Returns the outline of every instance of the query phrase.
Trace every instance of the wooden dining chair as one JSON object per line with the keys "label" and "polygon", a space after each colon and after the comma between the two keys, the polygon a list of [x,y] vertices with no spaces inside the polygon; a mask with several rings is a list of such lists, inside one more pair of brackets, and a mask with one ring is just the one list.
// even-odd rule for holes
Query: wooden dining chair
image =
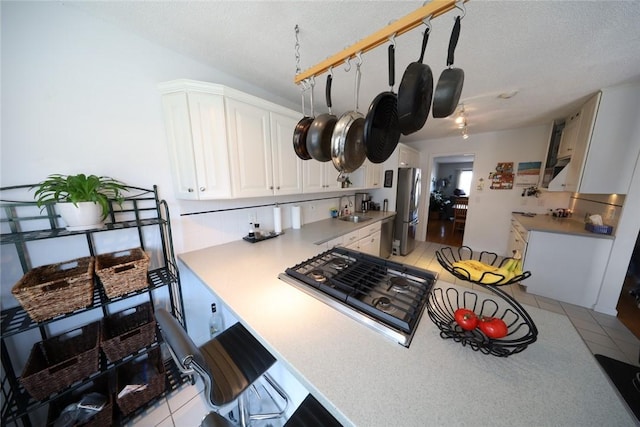
{"label": "wooden dining chair", "polygon": [[468,207],[468,199],[463,199],[465,200],[460,200],[455,203],[453,207],[454,214],[453,218],[452,231],[454,233],[459,230],[463,232],[465,226]]}

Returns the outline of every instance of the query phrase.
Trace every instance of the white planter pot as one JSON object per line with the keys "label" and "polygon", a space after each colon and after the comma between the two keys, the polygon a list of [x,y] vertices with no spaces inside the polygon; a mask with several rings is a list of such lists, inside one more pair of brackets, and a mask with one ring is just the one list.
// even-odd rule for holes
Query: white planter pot
{"label": "white planter pot", "polygon": [[72,203],[57,203],[58,212],[66,224],[66,229],[72,231],[79,231],[100,228],[104,227],[104,222],[102,219],[102,209],[100,205],[94,202],[78,202],[77,206]]}

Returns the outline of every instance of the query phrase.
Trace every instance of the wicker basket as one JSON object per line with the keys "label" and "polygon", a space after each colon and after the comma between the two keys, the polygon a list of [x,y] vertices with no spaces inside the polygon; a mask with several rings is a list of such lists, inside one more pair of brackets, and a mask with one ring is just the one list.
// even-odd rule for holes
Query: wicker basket
{"label": "wicker basket", "polygon": [[89,376],[99,370],[99,354],[100,322],[95,322],[41,342],[36,343],[33,347],[22,374],[20,381],[29,394],[37,400],[41,400],[53,393],[61,390],[72,384]]}
{"label": "wicker basket", "polygon": [[85,394],[93,392],[99,393],[106,397],[107,401],[103,408],[92,417],[84,423],[80,424],[73,424],[74,426],[93,427],[111,427],[113,422],[113,398],[108,383],[107,378],[104,376],[84,385],[70,394],[66,394],[52,402],[49,405],[47,426],[54,426],[56,421],[60,416],[62,412],[68,405],[79,402]]}
{"label": "wicker basket", "polygon": [[124,389],[126,385],[134,385],[143,383],[147,385],[143,390],[131,392],[125,395],[116,397],[116,402],[122,414],[126,416],[145,404],[165,390],[166,382],[165,370],[163,365],[159,347],[152,350],[148,353],[118,368],[116,377],[116,393],[120,393]]}
{"label": "wicker basket", "polygon": [[33,320],[39,322],[92,305],[93,299],[93,277],[94,257],[85,257],[60,263],[41,266],[28,271],[12,289],[12,293]]}
{"label": "wicker basket", "polygon": [[152,344],[156,338],[156,323],[152,311],[151,304],[148,302],[111,315],[102,319],[101,347],[107,358],[111,362],[117,361],[135,352]]}
{"label": "wicker basket", "polygon": [[149,256],[140,248],[134,248],[126,250],[96,256],[96,275],[100,278],[106,294],[109,299],[113,298],[148,287],[147,275],[149,263]]}

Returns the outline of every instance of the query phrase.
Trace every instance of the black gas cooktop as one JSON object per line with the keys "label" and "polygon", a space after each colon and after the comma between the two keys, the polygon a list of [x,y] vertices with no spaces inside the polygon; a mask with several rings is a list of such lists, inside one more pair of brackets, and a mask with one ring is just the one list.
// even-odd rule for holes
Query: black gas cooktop
{"label": "black gas cooktop", "polygon": [[425,308],[428,294],[437,279],[437,273],[425,270],[340,247],[335,247],[288,269],[278,277],[283,280],[310,294],[355,319],[408,347]]}

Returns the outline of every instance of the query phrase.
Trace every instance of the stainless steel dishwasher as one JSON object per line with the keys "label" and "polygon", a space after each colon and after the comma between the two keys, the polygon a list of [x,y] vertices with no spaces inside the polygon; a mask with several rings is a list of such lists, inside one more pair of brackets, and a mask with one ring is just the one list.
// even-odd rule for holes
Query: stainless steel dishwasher
{"label": "stainless steel dishwasher", "polygon": [[389,258],[392,252],[393,237],[394,227],[394,221],[395,215],[385,219],[381,221],[381,227],[380,250],[380,258]]}

